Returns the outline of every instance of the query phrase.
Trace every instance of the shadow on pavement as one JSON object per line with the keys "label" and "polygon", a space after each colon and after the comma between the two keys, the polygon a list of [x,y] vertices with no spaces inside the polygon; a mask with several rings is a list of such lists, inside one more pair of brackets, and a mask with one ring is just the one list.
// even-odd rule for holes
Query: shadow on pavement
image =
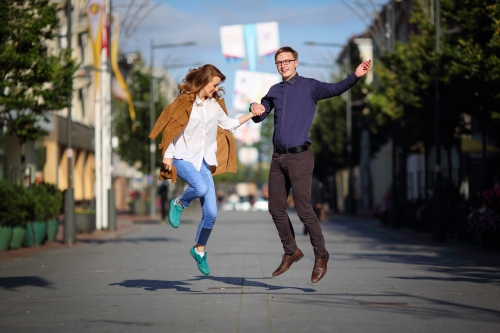
{"label": "shadow on pavement", "polygon": [[[119,286],[129,288],[141,288],[147,291],[157,291],[163,289],[174,289],[183,292],[202,292],[200,291],[194,291],[188,286],[193,286],[193,284],[187,282],[210,280],[220,282],[227,285],[231,285],[243,288],[248,287],[262,288],[266,290],[271,290],[293,289],[308,293],[315,292],[317,290],[310,288],[291,287],[271,285],[263,282],[250,280],[250,279],[239,277],[224,277],[205,276],[201,276],[185,281],[147,280],[142,279],[128,280],[122,281],[124,282],[110,284],[110,286]],[[224,288],[226,286],[221,286],[220,289]],[[268,279],[266,278],[256,278],[259,279]],[[213,287],[212,287],[212,289],[218,289]]]}
{"label": "shadow on pavement", "polygon": [[0,288],[7,289],[7,290],[11,289],[15,289],[28,286],[40,287],[47,288],[51,288],[52,283],[42,278],[34,276],[24,276],[20,277],[0,277]]}
{"label": "shadow on pavement", "polygon": [[154,280],[134,279],[136,280],[126,280],[122,282],[118,283],[108,284],[111,286],[119,286],[129,288],[142,288],[147,291],[157,291],[163,289],[176,289],[177,291],[188,292],[201,292],[199,291],[193,291],[187,286],[191,286],[192,284],[181,281],[176,281]]}
{"label": "shadow on pavement", "polygon": [[326,224],[321,225],[324,231],[331,232],[341,236],[341,240],[336,242],[336,246],[343,242],[342,238],[347,242],[356,239],[357,250],[349,251],[344,255],[335,257],[335,262],[371,262],[398,263],[414,265],[430,273],[437,273],[446,274],[446,276],[427,276],[423,275],[402,277],[392,277],[397,279],[449,281],[451,282],[460,281],[476,283],[489,283],[500,284],[500,276],[497,271],[500,267],[500,261],[495,254],[446,246],[441,244],[431,243],[423,243],[403,233],[381,227],[378,221],[364,220],[351,220],[339,218],[331,220]]}
{"label": "shadow on pavement", "polygon": [[461,282],[484,283],[493,283],[500,286],[500,276],[497,270],[477,268],[467,267],[456,268],[448,267],[442,267],[438,268],[432,267],[423,267],[426,271],[434,273],[440,273],[450,275],[449,277],[427,276],[422,276],[422,275],[411,277],[389,277],[391,278],[407,280],[431,280],[438,281]]}
{"label": "shadow on pavement", "polygon": [[270,290],[274,290],[291,289],[299,290],[305,292],[316,292],[316,290],[311,288],[290,287],[286,286],[278,286],[258,281],[253,281],[253,279],[270,279],[268,278],[254,278],[232,277],[227,277],[205,276],[200,276],[190,280],[191,281],[195,281],[210,280],[232,285],[240,287],[249,287],[262,288]]}
{"label": "shadow on pavement", "polygon": [[[135,244],[143,242],[179,242],[179,239],[163,237],[151,237],[135,238],[129,237],[131,238],[124,238],[112,239],[111,242],[116,244],[127,243]],[[110,239],[79,239],[78,241],[82,243],[93,244],[103,244],[110,243]]]}
{"label": "shadow on pavement", "polygon": [[[161,224],[159,219],[153,220],[149,219],[145,219],[143,220],[133,220],[132,223],[135,224],[143,225],[148,224]],[[189,219],[181,219],[181,224],[193,224],[194,222],[193,220]],[[168,225],[168,222],[164,224]]]}
{"label": "shadow on pavement", "polygon": [[[447,299],[443,299],[443,295],[430,295],[410,293],[358,294],[335,294],[321,293],[321,298],[308,298],[306,303],[321,306],[325,306],[333,310],[336,308],[349,308],[353,310],[368,308],[373,312],[389,312],[393,314],[415,314],[419,319],[432,320],[439,318],[447,318],[454,319],[459,318],[465,321],[500,323],[500,311],[470,304],[465,304],[461,299],[459,294],[449,295]],[[289,303],[295,303],[300,304],[304,302],[304,298],[297,297],[301,295],[291,295],[287,298]]]}

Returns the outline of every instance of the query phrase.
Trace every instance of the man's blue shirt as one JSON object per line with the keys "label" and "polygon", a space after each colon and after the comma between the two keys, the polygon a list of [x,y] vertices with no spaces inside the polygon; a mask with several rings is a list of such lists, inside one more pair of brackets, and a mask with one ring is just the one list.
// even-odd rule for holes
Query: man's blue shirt
{"label": "man's blue shirt", "polygon": [[316,110],[317,101],[331,97],[340,95],[355,85],[359,79],[353,72],[345,79],[336,83],[325,83],[314,79],[302,77],[296,73],[291,79],[276,84],[272,86],[266,96],[262,97],[261,104],[267,109],[262,115],[253,117],[252,120],[256,123],[263,121],[270,113],[274,108],[274,128],[273,141],[274,147],[281,148],[288,148],[301,145],[307,142],[311,143],[309,136],[309,132]]}

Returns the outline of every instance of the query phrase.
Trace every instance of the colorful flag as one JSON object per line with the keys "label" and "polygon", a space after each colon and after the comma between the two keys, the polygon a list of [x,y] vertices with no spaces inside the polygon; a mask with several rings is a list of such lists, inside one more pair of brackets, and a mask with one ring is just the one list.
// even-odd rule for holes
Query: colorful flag
{"label": "colorful flag", "polygon": [[132,131],[135,131],[136,128],[135,123],[136,117],[135,110],[133,106],[133,102],[127,85],[125,80],[122,75],[118,66],[119,25],[119,17],[118,13],[113,13],[111,20],[112,20],[111,25],[111,62],[114,73],[117,81],[123,90],[126,99],[128,104],[129,112],[132,124]]}
{"label": "colorful flag", "polygon": [[[101,65],[101,57],[103,29],[103,20],[105,12],[104,0],[90,0],[87,7],[87,14],[89,21],[90,39],[91,37],[94,59],[94,68],[99,69]],[[95,92],[97,95],[97,91],[99,84],[99,71],[95,69],[94,73],[95,77]]]}

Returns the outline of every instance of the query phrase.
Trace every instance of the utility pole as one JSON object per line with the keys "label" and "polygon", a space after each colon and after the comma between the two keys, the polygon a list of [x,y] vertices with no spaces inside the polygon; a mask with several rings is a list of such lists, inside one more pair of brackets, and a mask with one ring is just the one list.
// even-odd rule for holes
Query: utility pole
{"label": "utility pole", "polygon": [[[398,167],[398,157],[396,140],[397,142],[397,121],[391,118],[391,141],[392,145],[391,149],[392,171],[392,180],[390,201],[389,220],[389,226],[395,229],[399,227],[399,214]],[[396,12],[395,0],[391,0],[390,4],[386,10],[386,26],[387,30],[386,35],[388,44],[387,49],[391,52],[395,52],[395,33],[396,29],[395,24],[395,10]]]}
{"label": "utility pole", "polygon": [[433,241],[438,242],[444,242],[446,239],[445,231],[443,226],[442,217],[442,179],[441,156],[440,117],[441,119],[440,110],[440,52],[440,39],[441,35],[440,18],[440,0],[435,0],[435,49],[437,58],[435,80],[435,125],[434,129],[435,133],[435,148],[436,152],[435,159],[436,157],[435,168],[435,180],[433,198]]}
{"label": "utility pole", "polygon": [[[113,146],[112,142],[113,136],[113,107],[114,105],[113,100],[112,79],[113,71],[111,61],[111,55],[108,59],[108,67],[110,80],[109,85],[110,110],[109,115],[109,120],[110,140],[109,144],[110,150],[110,165],[111,170],[109,170],[110,182],[110,187],[107,194],[108,196],[108,230],[112,231],[116,231],[116,214],[113,183],[113,173],[114,169],[113,162]],[[112,0],[108,0],[109,2],[109,9],[108,22],[109,26],[108,33],[108,44],[111,51],[112,39]]]}
{"label": "utility pole", "polygon": [[[346,132],[347,146],[346,144],[347,152],[348,176],[348,192],[346,210],[349,215],[356,215],[356,206],[354,198],[354,187],[353,168],[352,135],[352,105],[351,88],[346,93]],[[349,40],[347,44],[346,51],[347,54],[345,58],[346,68],[346,74],[348,75],[351,71],[351,50],[350,46],[351,40]]]}
{"label": "utility pole", "polygon": [[[156,147],[155,140],[150,139],[150,175],[151,179],[150,190],[150,216],[153,217],[155,216],[155,198],[156,190],[154,186],[155,182],[154,180],[155,170],[155,157]],[[151,38],[150,45],[150,107],[150,132],[153,129],[155,121],[155,104],[153,94],[154,96],[154,90],[153,83],[154,78],[153,74],[154,58],[154,42]]]}
{"label": "utility pole", "polygon": [[[72,184],[72,162],[73,154],[71,133],[72,131],[72,91],[71,94],[68,98],[67,105],[67,183],[67,187],[65,195],[64,220],[64,242],[68,244],[73,244],[75,241],[74,207],[74,196]],[[72,22],[71,18],[72,12],[72,5],[71,0],[67,0],[66,4],[67,24],[67,31],[66,35],[67,41],[67,48],[71,53],[72,27]]]}

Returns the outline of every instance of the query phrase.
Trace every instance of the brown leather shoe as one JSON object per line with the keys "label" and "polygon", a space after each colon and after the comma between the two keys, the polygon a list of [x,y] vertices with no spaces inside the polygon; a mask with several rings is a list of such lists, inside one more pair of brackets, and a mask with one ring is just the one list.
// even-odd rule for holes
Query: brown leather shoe
{"label": "brown leather shoe", "polygon": [[315,261],[314,267],[312,271],[311,280],[312,283],[315,283],[321,280],[324,275],[326,274],[327,270],[327,265],[329,258],[329,254],[327,251],[326,254],[323,258],[316,258]]}
{"label": "brown leather shoe", "polygon": [[303,255],[302,251],[298,248],[297,249],[293,255],[289,256],[285,254],[284,253],[282,261],[280,265],[272,274],[273,277],[277,276],[284,273],[285,272],[290,268],[293,263],[299,261],[303,256]]}

